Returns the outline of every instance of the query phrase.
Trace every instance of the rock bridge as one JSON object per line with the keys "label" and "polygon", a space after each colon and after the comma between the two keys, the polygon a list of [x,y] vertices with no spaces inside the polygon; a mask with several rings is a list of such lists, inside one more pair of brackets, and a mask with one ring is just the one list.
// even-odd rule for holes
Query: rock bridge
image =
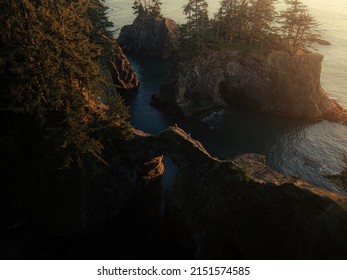
{"label": "rock bridge", "polygon": [[181,129],[177,127],[171,127],[156,136],[146,136],[152,144],[152,152],[169,156],[179,168],[175,183],[170,192],[169,199],[169,212],[185,226],[180,229],[194,241],[197,258],[216,259],[230,259],[234,258],[257,259],[318,259],[347,258],[347,198],[343,196],[311,185],[303,180],[284,175],[269,168],[265,163],[265,159],[262,155],[250,154],[241,155],[231,160],[220,160],[211,156],[202,145]]}

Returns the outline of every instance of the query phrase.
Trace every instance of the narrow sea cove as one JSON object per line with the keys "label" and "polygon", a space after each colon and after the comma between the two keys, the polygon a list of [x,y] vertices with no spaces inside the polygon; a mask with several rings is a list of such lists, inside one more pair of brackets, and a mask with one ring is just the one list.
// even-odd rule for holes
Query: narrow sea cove
{"label": "narrow sea cove", "polygon": [[[3,1],[1,48],[1,147],[0,230],[2,238],[1,253],[3,259],[16,260],[109,260],[287,260],[313,259],[330,260],[347,259],[347,92],[347,42],[346,31],[347,4],[341,0],[329,4],[322,1],[303,0],[308,9],[298,0],[245,1],[225,0],[136,0],[54,1]],[[246,267],[226,267],[226,275],[246,276]],[[314,25],[309,9],[321,24],[322,40],[308,27]],[[92,269],[91,275],[118,276],[113,269]],[[184,262],[196,277],[205,273],[206,269]],[[278,17],[274,11],[285,2],[289,10]],[[176,23],[184,23],[183,4],[186,13],[191,16],[181,29]],[[208,20],[217,10],[220,3],[221,7],[215,20]],[[312,46],[325,55],[311,53]],[[225,273],[214,273],[212,264],[209,275],[213,276]],[[21,271],[10,270],[10,277]]]}
{"label": "narrow sea cove", "polygon": [[[47,1],[3,1],[4,12],[0,66],[2,95],[1,119],[3,131],[0,138],[2,175],[0,194],[2,253],[4,259],[172,260],[226,260],[347,259],[347,82],[347,39],[346,35],[347,1],[337,0],[329,4],[320,0],[301,0],[309,6],[307,11],[298,0],[285,2],[295,10],[277,17],[274,13],[285,1],[186,0],[108,0]],[[320,21],[323,40],[318,40],[308,27],[313,22],[308,10]],[[186,13],[192,15],[186,28],[176,29],[186,19],[181,10],[185,4]],[[221,3],[222,7],[215,20],[207,21],[208,15],[212,18]],[[323,55],[308,52],[312,46]],[[332,120],[315,122],[307,120]]]}
{"label": "narrow sea cove", "polygon": [[[150,58],[131,56],[130,61],[140,80],[141,84],[139,90],[125,96],[126,101],[131,113],[131,123],[136,127],[149,133],[156,134],[171,125],[177,124],[197,139],[208,149],[211,154],[220,158],[229,158],[244,153],[258,153],[266,156],[267,164],[271,167],[286,174],[303,178],[314,184],[332,191],[341,192],[336,186],[325,179],[324,175],[340,172],[343,167],[343,155],[347,153],[347,127],[339,124],[326,121],[315,123],[310,123],[278,117],[266,116],[235,108],[221,120],[207,126],[192,121],[184,120],[161,111],[151,105],[151,96],[159,91],[160,84],[169,69],[169,63]],[[325,56],[325,63],[323,63],[322,84],[326,91],[343,105],[347,106],[347,99],[345,91],[346,83],[341,77],[345,72],[345,64],[338,58],[345,49],[341,45],[345,40],[341,31],[343,27],[343,22],[329,29],[331,22],[322,19],[324,6],[307,2],[308,7],[314,6],[313,13],[323,25],[323,36],[332,41],[333,45],[329,47],[317,47]],[[110,7],[110,17],[118,29],[122,25],[131,23],[134,17],[131,13],[131,5],[126,1],[111,1],[105,1]],[[163,12],[179,21],[183,21],[184,17],[180,13],[182,4],[175,1],[163,2]],[[171,163],[167,162],[166,171],[162,179],[164,190],[172,183],[169,178],[173,178],[174,168]],[[209,7],[211,12],[218,4],[212,2]],[[333,59],[336,53],[337,62]],[[332,70],[335,62],[335,71]]]}

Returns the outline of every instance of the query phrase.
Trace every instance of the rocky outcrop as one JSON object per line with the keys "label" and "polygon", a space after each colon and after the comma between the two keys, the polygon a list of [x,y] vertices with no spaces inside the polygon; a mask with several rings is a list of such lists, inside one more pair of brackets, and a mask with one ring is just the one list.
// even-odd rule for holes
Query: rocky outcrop
{"label": "rocky outcrop", "polygon": [[[132,130],[132,139],[124,142],[120,142],[116,127],[102,130],[107,165],[94,163],[85,165],[83,172],[72,171],[68,173],[63,185],[53,174],[41,174],[47,177],[47,185],[40,187],[30,188],[20,196],[14,190],[12,194],[3,196],[1,207],[3,211],[13,224],[5,223],[11,237],[13,232],[20,234],[25,230],[25,224],[32,224],[45,234],[58,236],[81,232],[99,231],[121,212],[140,192],[145,181],[144,176],[153,178],[152,173],[159,174],[163,168],[161,155],[168,155],[179,168],[176,180],[169,195],[168,212],[172,222],[177,226],[179,236],[183,236],[182,241],[187,240],[194,245],[196,258],[221,259],[241,258],[254,259],[280,258],[303,259],[322,258],[327,259],[347,257],[347,198],[315,187],[302,180],[282,175],[266,166],[264,157],[251,154],[240,156],[232,160],[220,160],[211,156],[203,146],[180,128],[172,127],[162,132],[157,136],[152,136],[137,130]],[[11,251],[18,245],[18,238],[12,238],[6,248]],[[149,167],[146,171],[144,165]]]}
{"label": "rocky outcrop", "polygon": [[114,84],[116,88],[123,89],[131,89],[139,87],[139,81],[127,58],[124,54],[122,50],[116,42],[113,45],[112,52],[111,56],[108,62],[108,67]]}
{"label": "rocky outcrop", "polygon": [[225,105],[226,103],[221,94],[218,85],[223,81],[224,77],[223,61],[219,58],[217,53],[212,53],[206,58],[193,57],[191,61],[182,61],[174,65],[169,74],[169,77],[164,81],[159,94],[155,99],[156,103],[163,104],[168,108],[177,111],[187,118],[194,114],[201,111],[212,108],[215,106]]}
{"label": "rocky outcrop", "polygon": [[242,104],[256,111],[267,113],[311,120],[318,120],[325,119],[347,123],[346,111],[335,101],[329,98],[321,86],[320,81],[321,68],[323,56],[315,53],[299,53],[293,55],[283,51],[275,51],[267,56],[245,56],[236,51],[213,52],[211,51],[203,57],[199,56],[177,63],[162,86],[156,101],[172,108],[187,117],[203,110],[226,104],[233,106]]}
{"label": "rocky outcrop", "polygon": [[[116,124],[113,128],[100,124],[99,131],[103,136],[101,140],[104,148],[103,162],[88,161],[84,163],[83,169],[75,168],[65,172],[63,177],[55,170],[48,169],[49,173],[39,170],[37,174],[43,184],[34,178],[30,182],[10,185],[4,184],[0,201],[0,210],[7,217],[4,221],[0,218],[0,230],[7,229],[11,232],[13,230],[20,232],[27,227],[33,227],[38,234],[58,237],[81,233],[93,233],[104,229],[112,219],[117,218],[120,213],[125,210],[131,201],[135,200],[147,184],[143,177],[150,179],[159,177],[162,173],[163,166],[159,152],[155,148],[155,138],[135,129],[131,133],[131,140],[119,140],[119,129]],[[95,101],[88,109],[97,111],[93,112],[98,115],[108,107]],[[144,165],[154,158],[158,158],[158,165],[145,169]],[[45,164],[50,164],[48,160]]]}
{"label": "rocky outcrop", "polygon": [[161,176],[162,176],[165,170],[165,167],[163,163],[163,155],[153,159],[148,162],[144,163],[143,171],[144,175],[145,176],[142,176],[143,179],[148,181],[156,179]]}
{"label": "rocky outcrop", "polygon": [[126,52],[146,55],[163,59],[170,59],[173,55],[173,47],[175,43],[178,26],[173,20],[167,18],[145,15],[147,16],[139,16],[135,18],[133,24],[124,26],[121,30],[118,41],[122,49]]}
{"label": "rocky outcrop", "polygon": [[327,40],[319,38],[315,38],[317,39],[311,40],[311,42],[320,44],[321,45],[326,46],[330,46],[331,44],[332,43]]}
{"label": "rocky outcrop", "polygon": [[202,162],[209,162],[215,160],[203,146],[200,142],[194,139],[182,129],[178,127],[170,127],[170,128],[161,132],[158,137],[159,141],[162,145],[163,153],[167,154],[179,167],[187,163]]}
{"label": "rocky outcrop", "polygon": [[[270,100],[260,105],[265,112],[271,103],[272,107],[270,111],[280,114],[287,115],[297,118],[312,119],[330,119],[332,114],[339,112],[342,108],[338,106],[336,102],[330,99],[321,86],[320,79],[323,56],[317,53],[292,55],[288,53],[280,52],[274,52],[268,57],[267,65],[270,80],[269,84],[270,88],[267,92]],[[254,98],[248,98],[252,100]]]}
{"label": "rocky outcrop", "polygon": [[[75,232],[77,225],[81,229],[93,229],[99,230],[104,228],[109,221],[117,217],[121,211],[124,211],[129,203],[138,197],[142,190],[147,184],[146,182],[160,177],[164,171],[164,166],[162,162],[162,157],[159,151],[154,148],[156,142],[155,138],[134,128],[131,133],[133,138],[124,142],[119,142],[116,131],[108,130],[103,132],[107,138],[103,144],[108,155],[107,160],[109,166],[92,167],[93,175],[89,174],[84,183],[80,183],[83,187],[80,192],[79,196],[74,202],[79,205],[79,211],[75,221],[75,227],[71,227]],[[115,126],[114,130],[118,129]]]}
{"label": "rocky outcrop", "polygon": [[169,152],[172,159],[180,168],[176,181],[170,193],[168,210],[169,214],[179,227],[178,232],[184,240],[188,240],[195,245],[196,259],[318,259],[347,258],[347,253],[347,198],[331,192],[317,188],[300,179],[289,177],[272,170],[265,164],[264,156],[252,154],[246,154],[230,160],[219,160],[210,156],[206,150],[196,141],[192,139],[181,129],[174,127],[158,135]]}

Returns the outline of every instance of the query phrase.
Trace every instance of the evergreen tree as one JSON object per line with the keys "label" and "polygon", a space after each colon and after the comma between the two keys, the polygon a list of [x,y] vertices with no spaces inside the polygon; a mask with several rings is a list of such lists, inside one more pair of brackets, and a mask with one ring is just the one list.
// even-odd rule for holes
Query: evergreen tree
{"label": "evergreen tree", "polygon": [[207,30],[209,25],[208,10],[208,3],[204,0],[188,0],[187,4],[183,6],[183,11],[187,19],[187,23],[185,24],[183,29],[184,37],[188,38],[191,43],[200,47],[204,39]]}
{"label": "evergreen tree", "polygon": [[217,27],[217,37],[229,42],[235,41],[246,40],[249,28],[249,4],[247,0],[222,0],[220,3],[220,8],[218,12],[215,16],[215,24]]}
{"label": "evergreen tree", "polygon": [[155,17],[160,17],[162,16],[161,12],[161,8],[162,2],[161,2],[158,0],[152,0],[152,4],[150,6],[150,14]]}
{"label": "evergreen tree", "polygon": [[262,46],[266,37],[273,31],[273,24],[275,20],[276,16],[275,3],[278,1],[274,0],[250,0],[250,30],[249,35],[250,33],[250,45],[255,40],[261,43],[261,47]]}
{"label": "evergreen tree", "polygon": [[310,15],[308,11],[307,6],[303,4],[298,0],[285,0],[285,3],[289,6],[286,11],[283,11],[280,15],[280,22],[284,44],[285,47],[291,51],[295,51],[298,49],[306,49],[311,41],[314,41],[321,36],[316,29],[318,25],[317,21]]}
{"label": "evergreen tree", "polygon": [[161,12],[161,8],[162,2],[161,2],[158,0],[135,0],[133,4],[132,9],[134,10],[134,14],[138,15],[139,16],[149,15],[155,17],[160,17],[162,16]]}
{"label": "evergreen tree", "polygon": [[235,15],[234,13],[235,9],[235,0],[222,0],[220,3],[220,7],[217,13],[215,14],[214,19],[214,24],[216,28],[216,31],[217,39],[221,39],[219,38],[222,37],[225,39],[228,38],[231,40],[233,36],[234,32],[233,20]]}
{"label": "evergreen tree", "polygon": [[142,0],[135,0],[133,4],[132,9],[134,10],[134,14],[138,15],[139,16],[143,16],[143,15],[147,14],[147,2]]}
{"label": "evergreen tree", "polygon": [[36,121],[46,131],[44,139],[52,148],[52,154],[61,159],[61,164],[65,167],[82,164],[83,160],[89,158],[100,159],[102,147],[98,139],[91,133],[93,122],[89,122],[93,117],[86,114],[91,99],[101,95],[100,85],[103,81],[102,73],[101,58],[105,52],[105,38],[110,38],[111,34],[108,30],[110,25],[105,16],[105,9],[100,1],[80,0],[73,1],[61,0],[14,0],[12,1],[1,1],[0,8],[5,12],[0,17],[1,34],[0,38],[1,50],[0,70],[1,100],[1,112],[9,114],[23,114]]}

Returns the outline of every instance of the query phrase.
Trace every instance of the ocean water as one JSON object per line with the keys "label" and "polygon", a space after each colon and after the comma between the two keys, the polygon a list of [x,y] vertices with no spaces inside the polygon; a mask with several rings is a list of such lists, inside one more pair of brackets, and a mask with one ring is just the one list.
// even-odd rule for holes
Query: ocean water
{"label": "ocean water", "polygon": [[[322,73],[322,84],[329,95],[339,101],[343,106],[347,107],[347,16],[347,1],[343,0],[328,1],[324,0],[303,0],[302,2],[308,7],[311,13],[318,21],[320,25],[319,28],[324,38],[333,43],[330,47],[316,45],[317,51],[325,56]],[[134,18],[133,12],[131,8],[133,0],[106,0],[106,4],[111,8],[109,14],[111,19],[114,23],[117,30],[126,24],[130,24]],[[180,23],[185,22],[185,16],[182,12],[182,7],[186,1],[184,0],[162,0],[162,11],[165,16],[170,17]],[[218,10],[219,4],[219,0],[208,0],[209,10],[211,16]]]}
{"label": "ocean water", "polygon": [[[343,155],[347,153],[347,127],[340,124],[325,121],[313,124],[284,118],[265,116],[250,112],[238,111],[227,117],[216,125],[213,131],[190,122],[165,113],[151,106],[150,101],[151,95],[158,91],[161,80],[165,78],[169,65],[164,62],[148,58],[134,56],[129,58],[142,83],[139,90],[126,96],[126,100],[131,110],[131,121],[133,125],[147,132],[155,134],[169,126],[176,123],[202,142],[212,154],[221,158],[229,158],[241,153],[258,153],[266,156],[268,165],[286,174],[301,177],[321,187],[338,192],[342,192],[338,188],[326,180],[323,175],[340,172],[343,167]],[[325,56],[324,60],[321,80],[324,89],[343,106],[347,108],[347,31],[347,0],[336,0],[331,2],[320,0],[303,0],[320,24],[319,28],[324,38],[331,42],[332,46],[325,46],[315,45],[316,50]],[[131,7],[133,0],[105,0],[106,4],[110,7],[109,13],[110,19],[114,22],[117,35],[121,27],[132,22],[134,18]],[[182,24],[185,19],[181,11],[185,0],[163,0],[162,10],[164,15],[172,18]],[[167,177],[163,176],[164,188],[167,189],[172,182],[170,170],[175,168],[167,168]],[[209,0],[210,14],[216,12],[220,2]],[[167,158],[168,166],[173,166],[171,162]]]}
{"label": "ocean water", "polygon": [[346,108],[347,106],[347,41],[347,1],[341,0],[330,1],[316,0],[305,0],[304,2],[309,8],[313,16],[317,19],[320,24],[319,29],[324,37],[333,44],[328,47],[316,45],[318,51],[324,55],[324,57],[322,72],[322,83],[323,87],[331,97],[335,98],[338,102]]}

